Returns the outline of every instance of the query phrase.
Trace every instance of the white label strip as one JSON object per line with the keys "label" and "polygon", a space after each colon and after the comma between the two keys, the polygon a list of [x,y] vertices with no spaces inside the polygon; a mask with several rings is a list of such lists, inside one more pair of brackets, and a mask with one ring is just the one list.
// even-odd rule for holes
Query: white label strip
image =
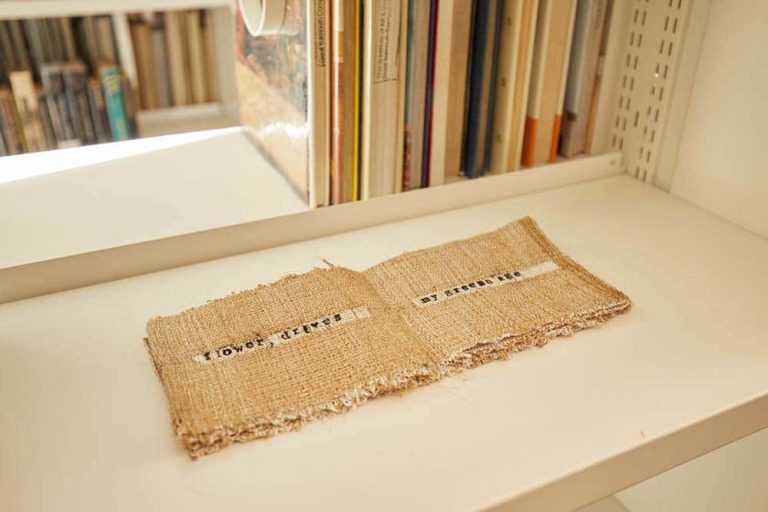
{"label": "white label strip", "polygon": [[495,275],[456,285],[456,286],[431,293],[412,299],[412,302],[418,307],[423,307],[438,303],[449,299],[487,289],[517,282],[551,272],[559,269],[559,267],[553,260],[548,260],[539,264],[533,266],[518,270]]}
{"label": "white label strip", "polygon": [[201,363],[206,363],[218,360],[230,358],[257,350],[270,348],[315,332],[371,316],[369,310],[364,305],[356,308],[336,313],[278,332],[269,335],[264,338],[258,337],[240,344],[231,344],[194,356],[194,360]]}

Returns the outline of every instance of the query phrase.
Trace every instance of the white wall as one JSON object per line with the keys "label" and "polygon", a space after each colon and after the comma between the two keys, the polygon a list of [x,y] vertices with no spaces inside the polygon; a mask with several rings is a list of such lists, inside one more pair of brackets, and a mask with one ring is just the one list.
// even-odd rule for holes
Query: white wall
{"label": "white wall", "polygon": [[686,123],[671,192],[716,213],[764,237],[768,237],[768,0],[712,0]]}

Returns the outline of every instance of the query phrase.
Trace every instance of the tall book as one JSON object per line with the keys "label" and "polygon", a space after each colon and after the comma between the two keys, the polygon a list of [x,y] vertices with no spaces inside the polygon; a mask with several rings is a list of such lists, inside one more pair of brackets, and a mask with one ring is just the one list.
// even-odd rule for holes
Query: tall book
{"label": "tall book", "polygon": [[249,35],[241,11],[237,12],[236,33],[236,80],[238,89],[241,123],[250,127],[249,131],[265,156],[310,205],[322,204],[324,194],[320,187],[328,173],[330,120],[327,108],[329,98],[328,77],[330,63],[328,31],[330,27],[327,1],[291,0],[286,3],[286,10],[279,26],[270,28],[269,32],[256,36]]}
{"label": "tall book", "polygon": [[403,191],[421,187],[422,166],[424,147],[427,70],[430,31],[429,27],[431,8],[431,2],[420,0],[409,0],[408,6],[406,72],[405,77],[404,138],[403,172],[402,185]]}
{"label": "tall book", "polygon": [[181,11],[167,11],[164,16],[167,54],[168,58],[171,89],[173,106],[182,106],[190,103],[191,93],[187,78],[186,62],[187,58],[186,53],[186,37],[184,31],[184,13]]}
{"label": "tall book", "polygon": [[88,80],[88,96],[90,109],[92,118],[92,122],[96,132],[98,142],[108,142],[112,140],[111,129],[109,123],[109,119],[103,93],[102,85],[100,79],[92,78]]}
{"label": "tall book", "polygon": [[130,29],[136,63],[140,104],[143,109],[155,109],[160,107],[159,88],[159,81],[156,73],[157,69],[155,61],[156,54],[154,48],[152,30],[148,23],[143,18],[133,18],[130,24]]}
{"label": "tall book", "polygon": [[355,37],[358,32],[356,26],[357,3],[344,0],[334,0],[331,5],[332,18],[331,45],[332,50],[331,77],[331,104],[332,108],[331,123],[331,204],[339,204],[356,200],[355,179],[357,172],[357,157],[354,146],[355,100],[354,88],[356,83],[355,75],[359,72],[355,58],[356,44]]}
{"label": "tall book", "polygon": [[36,86],[35,90],[37,98],[41,124],[45,135],[46,144],[49,149],[54,149],[58,147],[51,117],[47,104],[47,99],[41,86]]}
{"label": "tall book", "polygon": [[19,20],[7,20],[5,23],[5,27],[9,35],[9,39],[12,49],[13,58],[12,63],[13,69],[30,69],[30,61],[25,42],[21,21]]}
{"label": "tall book", "polygon": [[465,136],[465,146],[463,162],[464,174],[471,179],[486,171],[490,147],[491,111],[493,101],[496,66],[496,55],[502,4],[501,0],[489,0],[485,2],[478,2],[473,22],[472,47],[470,56],[469,89]]}
{"label": "tall book", "polygon": [[559,131],[559,112],[561,112],[570,41],[575,11],[575,0],[540,0],[537,17],[537,24],[523,147],[522,164],[526,166],[540,165],[549,162],[554,155]]}
{"label": "tall book", "polygon": [[432,128],[435,74],[435,60],[437,44],[437,24],[439,0],[430,0],[429,37],[427,54],[425,103],[424,110],[424,133],[423,137],[424,141],[421,159],[421,187],[427,187],[431,185],[430,179],[431,175],[430,170],[430,156],[432,152]]}
{"label": "tall book", "polygon": [[437,185],[443,183],[447,177],[459,176],[462,172],[462,148],[464,132],[465,106],[468,60],[470,49],[470,38],[475,0],[440,0],[437,18],[435,68],[433,91],[432,139],[430,156],[430,185]]}
{"label": "tall book", "polygon": [[12,92],[9,87],[0,87],[0,131],[2,131],[6,152],[11,155],[18,154],[25,152],[25,146],[22,129]]}
{"label": "tall book", "polygon": [[82,62],[76,61],[67,63],[62,66],[62,72],[64,80],[67,102],[68,107],[77,138],[86,144],[97,143],[97,136],[92,121],[90,110],[88,95],[87,75],[85,66]]}
{"label": "tall book", "polygon": [[62,50],[63,50],[64,60],[76,60],[78,57],[76,45],[76,41],[72,27],[72,20],[68,17],[57,18],[56,22],[58,23],[61,36]]}
{"label": "tall book", "polygon": [[81,142],[75,129],[72,113],[69,107],[63,73],[63,68],[61,64],[45,64],[40,67],[40,75],[47,106],[56,138],[58,148],[78,146]]}
{"label": "tall book", "polygon": [[118,65],[119,61],[116,49],[111,17],[107,15],[95,17],[95,32],[98,57],[99,63],[103,62]]}
{"label": "tall book", "polygon": [[99,72],[103,89],[103,94],[109,121],[112,139],[116,141],[125,140],[129,138],[131,133],[129,116],[126,108],[125,99],[123,88],[123,80],[117,67],[113,65],[105,65],[100,68]]}
{"label": "tall book", "polygon": [[[205,74],[206,82],[206,102],[214,102],[218,97],[218,90],[217,73],[213,72],[215,68],[217,60],[216,53],[216,41],[213,18],[215,13],[211,10],[207,10],[202,13],[201,23],[202,21],[201,33],[203,40],[205,69],[207,70]],[[155,51],[156,53],[160,51],[156,44]],[[162,53],[166,54],[164,48]],[[161,30],[163,26],[158,26]],[[155,60],[160,62],[160,59]]]}
{"label": "tall book", "polygon": [[331,121],[332,117],[331,90],[332,85],[331,78],[330,46],[331,38],[331,0],[316,0],[308,5],[308,36],[311,43],[309,62],[311,71],[308,78],[309,95],[307,108],[311,133],[309,137],[308,188],[308,200],[311,207],[331,205],[330,188],[330,172],[332,148],[332,136]]}
{"label": "tall book", "polygon": [[[159,108],[166,108],[172,106],[172,97],[169,67],[166,44],[166,39],[163,21],[162,14],[158,14],[154,18],[151,24],[151,32],[152,48],[158,103]],[[214,81],[215,73],[209,71],[206,75],[212,77],[211,80]]]}
{"label": "tall book", "polygon": [[572,6],[572,12],[568,27],[568,32],[566,38],[565,56],[563,60],[560,81],[557,107],[550,148],[548,162],[554,164],[557,160],[557,154],[562,126],[564,105],[566,92],[568,68],[570,60],[570,55],[573,39],[573,32],[576,8],[579,0],[574,0]]}
{"label": "tall book", "polygon": [[597,116],[598,102],[601,90],[605,64],[605,59],[608,47],[608,38],[614,3],[614,0],[607,0],[606,11],[604,18],[603,28],[601,37],[599,53],[594,82],[590,107],[588,115],[585,140],[585,153],[589,154],[593,154],[594,134]]}
{"label": "tall book", "polygon": [[48,146],[41,120],[37,96],[33,79],[32,72],[28,70],[22,71],[13,71],[9,73],[9,78],[23,135],[25,141],[26,151],[30,152],[47,150]]}
{"label": "tall book", "polygon": [[201,20],[200,11],[196,10],[191,10],[186,12],[186,29],[189,71],[192,97],[193,103],[198,104],[204,103],[207,97],[206,74],[204,58],[204,43],[201,31]]}
{"label": "tall book", "polygon": [[525,119],[536,23],[538,0],[505,0],[500,39],[494,110],[489,171],[496,174],[519,169],[522,152],[523,135]]}
{"label": "tall book", "polygon": [[402,158],[399,162],[397,156],[403,152],[397,147],[398,133],[403,128],[397,124],[402,118],[399,113],[401,94],[400,80],[404,54],[401,42],[402,18],[402,0],[372,0],[365,3],[363,33],[363,66],[362,85],[363,89],[361,170],[362,184],[361,195],[363,199],[393,193],[396,185],[396,174],[402,170]]}
{"label": "tall book", "polygon": [[560,153],[566,157],[572,157],[585,151],[588,119],[596,76],[606,9],[607,0],[579,0],[576,12],[565,96],[563,129],[561,134]]}

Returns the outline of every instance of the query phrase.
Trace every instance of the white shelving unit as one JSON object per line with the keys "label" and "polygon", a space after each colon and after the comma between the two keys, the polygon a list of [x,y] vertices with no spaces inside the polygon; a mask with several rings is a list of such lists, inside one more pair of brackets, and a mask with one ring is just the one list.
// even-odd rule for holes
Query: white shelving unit
{"label": "white shelving unit", "polygon": [[233,126],[238,123],[237,92],[234,76],[234,47],[233,18],[230,0],[139,0],[127,2],[116,2],[112,0],[3,0],[0,4],[0,19],[20,19],[75,16],[112,15],[116,42],[123,72],[128,76],[135,87],[138,83],[133,47],[127,18],[130,13],[189,9],[209,9],[213,14],[216,66],[215,73],[218,81],[219,101],[207,104],[175,107],[148,111],[140,110],[137,114],[139,136],[151,136],[205,129],[212,129]]}
{"label": "white shelving unit", "polygon": [[[266,161],[253,155],[248,129],[125,160],[110,168],[124,180],[138,166],[144,179],[163,168],[162,201],[141,189],[142,182],[126,188],[103,167],[68,171],[101,176],[96,194],[64,190],[62,176],[0,186],[0,217],[16,218],[35,203],[35,218],[24,225],[0,226],[10,249],[0,255],[0,420],[0,494],[19,510],[183,509],[202,510],[250,507],[268,509],[425,509],[570,510],[621,490],[768,427],[768,302],[768,217],[764,147],[768,71],[761,61],[768,42],[768,5],[762,0],[616,0],[595,134],[596,155],[511,173],[310,211],[298,204],[272,218],[251,197],[288,204],[291,194]],[[191,464],[171,433],[164,396],[141,341],[146,320],[321,265],[322,258],[358,270],[403,252],[482,233],[525,215],[532,215],[565,252],[631,297],[634,310],[598,328],[395,398],[376,400],[357,411],[308,426],[300,432],[245,444]],[[142,1],[115,8],[109,1],[4,2],[1,17],[109,12],[118,19],[131,10],[207,6],[228,17],[228,2]],[[190,119],[227,115],[228,100],[218,105],[142,114],[144,126],[190,125]],[[179,191],[168,165],[204,165]],[[623,494],[634,512],[647,512],[647,486]],[[701,493],[694,480],[678,478],[682,507],[694,508],[684,494]],[[718,493],[736,492],[744,503],[735,481],[712,479]],[[70,229],[67,245],[45,235],[60,232],[62,222]],[[216,168],[222,154],[238,162],[233,168]],[[210,212],[186,213],[207,197]],[[111,213],[94,219],[99,204]]]}

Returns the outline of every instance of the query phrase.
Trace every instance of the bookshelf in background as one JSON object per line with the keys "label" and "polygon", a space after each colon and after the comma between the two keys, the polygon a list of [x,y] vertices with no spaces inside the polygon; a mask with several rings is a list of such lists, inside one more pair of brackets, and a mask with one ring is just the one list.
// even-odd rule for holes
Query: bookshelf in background
{"label": "bookshelf in background", "polygon": [[220,127],[236,124],[236,97],[233,81],[231,10],[228,3],[220,0],[139,0],[128,6],[107,6],[95,0],[20,1],[10,0],[4,3],[0,19],[0,155],[59,148],[145,136]]}
{"label": "bookshelf in background", "polygon": [[0,149],[7,155],[127,139],[136,134],[135,121],[136,107],[129,80],[120,72],[120,61],[116,50],[111,18],[107,16],[88,16],[75,18],[46,18],[0,21],[0,129],[4,142]]}

